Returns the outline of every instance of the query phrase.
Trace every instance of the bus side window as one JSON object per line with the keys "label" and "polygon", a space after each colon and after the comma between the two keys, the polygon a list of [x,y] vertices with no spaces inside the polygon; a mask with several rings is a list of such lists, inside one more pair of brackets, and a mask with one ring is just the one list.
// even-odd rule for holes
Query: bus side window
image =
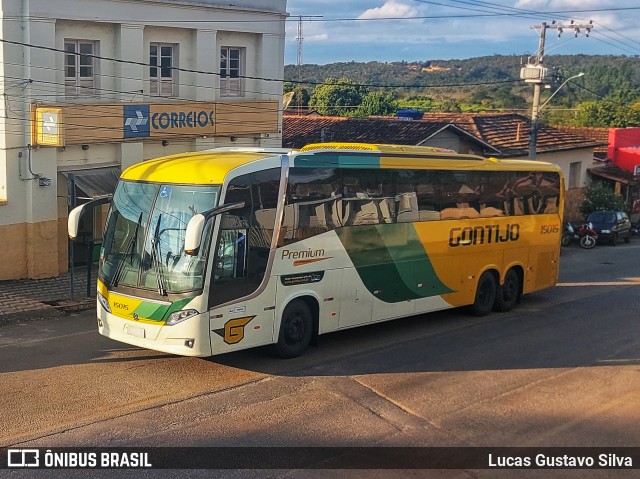
{"label": "bus side window", "polygon": [[425,170],[399,170],[396,176],[396,194],[395,196],[397,213],[396,218],[397,223],[407,222],[428,221],[440,219],[440,213],[436,210],[434,180],[436,172]]}
{"label": "bus side window", "polygon": [[514,209],[512,214],[540,214],[553,212],[553,205],[555,202],[555,210],[557,213],[557,208],[559,193],[559,184],[558,175],[553,173],[547,173],[540,171],[533,171],[529,172],[517,172],[512,180],[510,187],[511,199]]}
{"label": "bus side window", "polygon": [[343,225],[341,185],[340,177],[334,168],[294,168],[290,170],[286,201],[281,236],[281,243],[286,244],[305,239],[325,232]]}
{"label": "bus side window", "polygon": [[507,174],[499,171],[484,172],[476,173],[473,183],[479,192],[479,208],[481,217],[491,217],[504,216],[508,214],[506,207],[505,185],[507,181]]}
{"label": "bus side window", "polygon": [[395,175],[393,171],[384,169],[343,169],[343,216],[345,225],[368,225],[394,222],[396,214],[395,189]]}

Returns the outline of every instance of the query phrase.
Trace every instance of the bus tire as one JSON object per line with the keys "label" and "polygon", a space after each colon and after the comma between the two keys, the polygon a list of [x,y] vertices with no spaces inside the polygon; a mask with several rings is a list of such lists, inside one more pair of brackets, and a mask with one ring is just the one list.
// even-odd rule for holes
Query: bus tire
{"label": "bus tire", "polygon": [[311,312],[306,303],[300,300],[293,300],[284,309],[280,325],[278,340],[275,346],[277,354],[282,358],[293,358],[301,355],[308,347],[310,343],[313,331],[313,320]]}
{"label": "bus tire", "polygon": [[510,311],[516,305],[520,298],[520,277],[516,270],[512,269],[507,271],[503,283],[497,287],[497,291],[495,305],[495,310],[503,312]]}
{"label": "bus tire", "polygon": [[474,303],[469,307],[472,314],[479,317],[487,315],[493,308],[496,301],[497,284],[495,276],[492,272],[486,271],[481,276],[477,284],[477,286]]}

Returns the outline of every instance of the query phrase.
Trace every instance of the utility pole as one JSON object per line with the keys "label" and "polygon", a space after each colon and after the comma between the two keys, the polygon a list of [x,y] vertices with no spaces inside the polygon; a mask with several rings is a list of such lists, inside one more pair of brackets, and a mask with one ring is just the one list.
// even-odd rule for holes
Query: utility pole
{"label": "utility pole", "polygon": [[[303,16],[299,14],[297,29],[297,34],[296,38],[297,44],[297,53],[296,74],[297,86],[300,87],[301,85],[302,74],[303,54],[303,44],[304,38],[303,33]],[[302,95],[300,91],[297,92],[301,94],[296,95],[296,102],[298,110],[298,116],[301,112],[302,102]],[[323,18],[319,15],[306,15],[304,18],[310,19],[313,18]]]}
{"label": "utility pole", "polygon": [[543,66],[546,32],[547,28],[553,28],[557,29],[559,38],[565,29],[573,31],[576,38],[583,29],[587,38],[593,27],[592,21],[587,24],[577,24],[572,21],[567,24],[557,23],[554,21],[550,24],[543,22],[539,25],[533,25],[529,28],[535,29],[540,31],[540,35],[538,51],[534,57],[530,57],[527,63],[521,70],[520,76],[525,82],[534,84],[533,100],[530,131],[529,136],[529,159],[534,160],[536,156],[537,140],[537,136],[539,125],[541,90],[548,70]]}
{"label": "utility pole", "polygon": [[297,63],[296,68],[297,80],[300,81],[301,79],[301,71],[303,56],[303,39],[304,41],[303,32],[303,17],[299,16],[297,28],[297,35],[296,39],[297,43]]}
{"label": "utility pole", "polygon": [[[296,39],[297,43],[297,56],[296,73],[297,87],[299,88],[301,84],[301,75],[303,56],[303,17],[299,16],[297,28],[297,35]],[[302,101],[302,95],[299,89],[296,100],[296,104],[298,112],[297,113],[299,116],[301,113]]]}

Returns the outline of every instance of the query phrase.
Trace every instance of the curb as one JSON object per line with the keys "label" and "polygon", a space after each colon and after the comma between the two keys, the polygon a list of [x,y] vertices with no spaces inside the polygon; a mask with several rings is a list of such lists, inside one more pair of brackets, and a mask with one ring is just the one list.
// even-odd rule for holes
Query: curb
{"label": "curb", "polygon": [[76,301],[64,300],[48,302],[43,302],[44,306],[40,308],[9,313],[0,315],[0,327],[22,323],[50,319],[56,319],[65,317],[77,312],[93,309],[95,308],[95,298],[87,298],[86,300],[80,301]]}

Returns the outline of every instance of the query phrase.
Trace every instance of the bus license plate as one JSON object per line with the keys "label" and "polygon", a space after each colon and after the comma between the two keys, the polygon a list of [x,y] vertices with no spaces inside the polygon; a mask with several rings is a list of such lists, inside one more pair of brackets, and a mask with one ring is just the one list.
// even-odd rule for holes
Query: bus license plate
{"label": "bus license plate", "polygon": [[145,329],[141,327],[128,325],[125,329],[125,332],[130,335],[141,338],[145,338]]}

